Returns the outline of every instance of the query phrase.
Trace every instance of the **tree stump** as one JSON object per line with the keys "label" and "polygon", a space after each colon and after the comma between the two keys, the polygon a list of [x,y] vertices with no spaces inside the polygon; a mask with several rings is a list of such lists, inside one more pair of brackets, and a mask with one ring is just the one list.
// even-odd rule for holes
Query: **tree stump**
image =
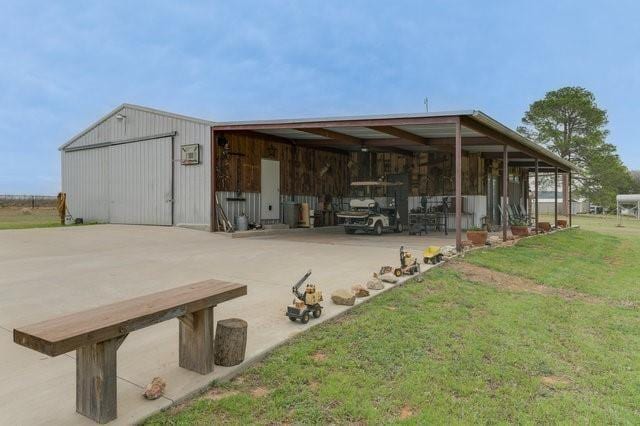
{"label": "tree stump", "polygon": [[214,354],[214,361],[216,365],[225,366],[232,366],[240,364],[244,360],[247,340],[247,322],[241,319],[235,318],[231,318],[218,321],[215,335]]}

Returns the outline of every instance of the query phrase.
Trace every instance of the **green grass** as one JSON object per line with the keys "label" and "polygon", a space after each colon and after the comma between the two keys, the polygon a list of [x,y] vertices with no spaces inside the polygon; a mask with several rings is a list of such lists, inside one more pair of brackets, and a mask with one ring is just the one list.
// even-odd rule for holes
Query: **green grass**
{"label": "green grass", "polygon": [[61,226],[59,217],[55,208],[47,208],[25,209],[13,207],[0,208],[0,230],[9,229],[18,229],[37,228]]}
{"label": "green grass", "polygon": [[[216,399],[206,395],[149,419],[147,424],[269,424],[274,423],[315,424],[363,422],[372,424],[387,423],[640,423],[640,319],[637,309],[606,303],[570,302],[558,297],[507,291],[465,280],[451,268],[438,268],[427,273],[423,283],[412,282],[377,297],[330,322],[319,325],[274,351],[265,361],[253,367],[229,384],[214,384]],[[638,296],[630,281],[616,287],[609,268],[611,252],[617,265],[630,272],[638,260],[616,249],[624,240],[588,231],[573,231],[526,240],[515,248],[495,250],[467,257],[491,267],[501,266],[508,253],[515,254],[514,268],[539,259],[551,258],[539,268],[526,269],[531,277],[551,285],[566,286],[575,268],[588,267],[593,277],[578,290],[614,298]],[[252,390],[266,388],[267,394],[259,397]]]}
{"label": "green grass", "polygon": [[575,290],[584,293],[607,298],[622,302],[640,303],[640,238],[605,234],[593,231],[579,230],[571,230],[554,234],[526,239],[514,247],[474,252],[465,258],[469,262],[496,270],[532,279],[544,285]]}
{"label": "green grass", "polygon": [[[28,208],[6,207],[0,208],[0,230],[39,228],[46,228],[62,226],[56,208],[45,207],[32,209]],[[97,222],[88,222],[83,225],[95,224]]]}

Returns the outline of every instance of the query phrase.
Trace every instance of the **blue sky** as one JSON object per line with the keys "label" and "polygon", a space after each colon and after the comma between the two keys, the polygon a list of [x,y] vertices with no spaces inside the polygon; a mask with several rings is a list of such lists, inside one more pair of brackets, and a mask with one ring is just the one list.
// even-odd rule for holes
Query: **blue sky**
{"label": "blue sky", "polygon": [[60,182],[59,145],[124,101],[214,120],[225,120],[424,111],[423,97],[429,96],[430,110],[480,109],[511,127],[516,127],[529,104],[549,91],[566,85],[580,85],[594,92],[600,105],[609,111],[610,142],[617,145],[623,161],[631,168],[640,169],[640,145],[636,143],[637,120],[640,115],[640,1],[377,1],[232,1],[218,2],[136,1],[126,2],[88,1],[41,2],[0,0],[3,24],[0,28],[0,193],[57,193]]}

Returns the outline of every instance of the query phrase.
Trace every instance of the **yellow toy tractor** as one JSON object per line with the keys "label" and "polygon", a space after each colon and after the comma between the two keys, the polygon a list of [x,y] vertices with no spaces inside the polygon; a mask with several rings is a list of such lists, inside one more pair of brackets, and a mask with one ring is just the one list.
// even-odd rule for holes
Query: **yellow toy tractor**
{"label": "yellow toy tractor", "polygon": [[420,267],[416,259],[409,251],[405,251],[403,245],[400,248],[400,259],[401,267],[395,269],[393,274],[397,277],[401,277],[403,275],[412,275],[416,274],[420,272]]}
{"label": "yellow toy tractor", "polygon": [[316,289],[315,284],[307,284],[303,293],[299,289],[311,274],[311,269],[292,287],[292,293],[296,296],[291,305],[288,306],[285,315],[292,321],[299,319],[302,324],[308,323],[311,314],[315,318],[321,317],[322,307],[319,302],[323,301],[322,292]]}
{"label": "yellow toy tractor", "polygon": [[423,255],[423,260],[425,264],[431,263],[436,264],[442,261],[443,255],[440,247],[436,246],[429,246],[424,250]]}

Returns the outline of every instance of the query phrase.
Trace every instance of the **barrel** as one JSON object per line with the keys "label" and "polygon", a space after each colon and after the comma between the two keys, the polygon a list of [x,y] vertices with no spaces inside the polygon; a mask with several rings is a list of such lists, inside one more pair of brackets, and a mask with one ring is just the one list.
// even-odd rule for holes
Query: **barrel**
{"label": "barrel", "polygon": [[244,231],[248,230],[248,220],[247,216],[243,213],[239,214],[241,215],[236,216],[235,220],[236,224],[236,230],[239,231]]}

